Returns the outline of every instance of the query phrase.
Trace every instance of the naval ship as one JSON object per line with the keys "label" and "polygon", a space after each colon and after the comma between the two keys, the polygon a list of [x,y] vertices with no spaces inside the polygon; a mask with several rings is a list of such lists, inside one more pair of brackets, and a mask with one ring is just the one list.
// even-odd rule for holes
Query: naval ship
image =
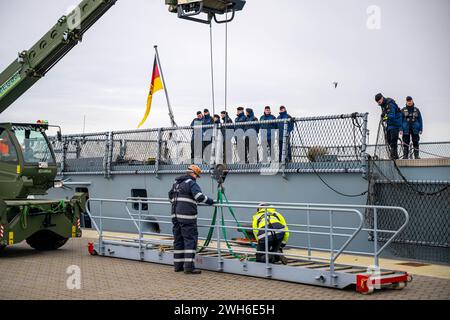
{"label": "naval ship", "polygon": [[[79,222],[74,221],[72,237],[79,237],[80,226],[98,231],[98,242],[88,244],[89,253],[94,254],[169,264],[173,263],[173,248],[171,232],[171,206],[167,194],[177,176],[185,173],[191,163],[201,166],[204,177],[198,181],[204,192],[218,200],[214,208],[199,206],[198,222],[201,248],[195,263],[206,269],[340,288],[356,284],[357,290],[364,293],[371,292],[376,283],[402,289],[410,279],[406,272],[379,269],[374,277],[369,269],[336,263],[342,254],[374,257],[374,270],[379,268],[379,257],[393,257],[421,262],[450,264],[450,142],[422,142],[420,146],[421,159],[412,159],[408,153],[403,160],[392,160],[384,135],[384,125],[381,120],[374,144],[369,144],[368,113],[357,112],[350,114],[327,115],[244,123],[181,127],[172,122],[172,127],[62,135],[50,139],[53,148],[49,152],[56,157],[59,188],[51,188],[45,198],[69,199],[75,191],[89,197]],[[30,50],[21,52],[16,60],[1,74],[0,112],[7,108],[41,78],[81,40],[84,33],[114,5],[116,0],[94,1],[83,0],[73,12],[64,17]],[[259,203],[263,202],[282,212],[288,222],[290,237],[286,252],[287,266],[268,263],[268,249],[264,251],[266,263],[255,263],[250,223]],[[244,8],[246,0],[166,0],[169,10],[180,18],[206,24],[232,22],[236,12]],[[261,124],[274,125],[269,144],[265,130],[252,130]],[[50,164],[38,162],[38,174]],[[120,234],[135,234],[137,238],[125,237]],[[18,165],[16,175],[23,174]]]}

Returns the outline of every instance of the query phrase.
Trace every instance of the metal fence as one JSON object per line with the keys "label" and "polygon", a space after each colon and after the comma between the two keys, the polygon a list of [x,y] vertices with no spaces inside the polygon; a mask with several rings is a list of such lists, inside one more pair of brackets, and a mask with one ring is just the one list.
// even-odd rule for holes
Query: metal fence
{"label": "metal fence", "polygon": [[[418,150],[421,159],[450,159],[450,141],[440,141],[438,142],[419,142],[419,146]],[[390,159],[390,150],[386,140],[385,134],[381,123],[378,128],[376,139],[376,143],[372,145],[367,145],[367,152],[372,158],[380,160],[386,160]],[[397,150],[400,158],[413,159],[415,149],[412,143],[412,141],[408,147],[408,153],[406,156],[404,153],[404,147],[405,145],[402,140],[399,136]]]}
{"label": "metal fence", "polygon": [[217,163],[225,163],[231,172],[259,170],[266,168],[286,172],[316,171],[325,172],[365,172],[365,153],[368,133],[367,128],[368,114],[354,114],[251,122],[190,127],[163,128],[70,135],[63,136],[61,141],[51,138],[61,172],[103,174],[108,177],[112,174],[143,172],[147,173],[182,172],[189,163],[195,163],[206,169]]}
{"label": "metal fence", "polygon": [[[410,213],[410,223],[400,235],[396,238],[395,242],[400,243],[441,247],[450,247],[450,188],[445,188],[450,182],[446,181],[410,181],[406,182],[402,180],[380,180],[375,183],[371,197],[370,203],[376,205],[397,205],[405,208]],[[380,228],[391,227],[401,226],[402,220],[395,216],[383,215],[378,222]],[[371,212],[367,212],[366,216],[370,225],[370,221],[373,221]],[[382,235],[379,240],[385,240]]]}
{"label": "metal fence", "polygon": [[[419,153],[421,159],[450,159],[450,141],[444,141],[440,142],[419,142]],[[383,143],[384,144],[372,145],[367,145],[367,153],[376,159],[382,160],[386,160],[390,159],[389,154],[389,149],[387,145]],[[399,138],[398,145],[398,154],[401,159],[404,154],[401,140]],[[413,155],[414,149],[411,143],[408,155],[408,159],[413,159]]]}

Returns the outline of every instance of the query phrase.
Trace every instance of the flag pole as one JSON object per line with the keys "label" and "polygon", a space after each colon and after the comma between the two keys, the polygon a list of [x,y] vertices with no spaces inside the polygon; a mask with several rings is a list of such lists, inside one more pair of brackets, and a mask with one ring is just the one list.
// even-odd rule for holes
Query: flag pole
{"label": "flag pole", "polygon": [[170,120],[173,127],[177,127],[177,125],[175,121],[174,116],[170,102],[166,85],[165,80],[161,66],[158,49],[158,45],[154,45],[154,47],[156,55],[157,62],[159,69],[163,85],[164,90],[166,97],[169,113]]}

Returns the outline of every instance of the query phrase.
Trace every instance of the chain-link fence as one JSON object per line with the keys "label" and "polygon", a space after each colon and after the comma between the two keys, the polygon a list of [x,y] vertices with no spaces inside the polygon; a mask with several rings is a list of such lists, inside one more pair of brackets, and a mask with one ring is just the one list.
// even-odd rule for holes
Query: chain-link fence
{"label": "chain-link fence", "polygon": [[364,172],[367,131],[367,114],[360,114],[356,114],[303,118],[297,118],[189,127],[184,127],[137,130],[63,136],[61,142],[51,138],[62,172],[88,172],[103,173],[107,176],[114,173],[133,172],[165,172],[182,171],[189,163],[195,163],[206,168],[217,163],[225,163],[231,171],[246,171],[259,170],[266,165],[277,170],[302,172],[301,170],[327,172],[344,171]]}
{"label": "chain-link fence", "polygon": [[[430,142],[423,142],[419,141],[419,149],[414,148],[412,140],[409,145],[404,143],[400,135],[397,144],[397,153],[400,158],[409,159],[415,159],[415,150],[420,159],[450,159],[450,141]],[[386,160],[390,159],[390,148],[387,143],[385,133],[382,125],[380,123],[378,130],[375,144],[367,146],[367,152],[373,159]]]}
{"label": "chain-link fence", "polygon": [[[410,218],[408,225],[394,241],[397,243],[402,243],[443,247],[450,247],[450,190],[448,181],[410,181],[406,182],[402,180],[378,180],[373,186],[370,198],[370,204],[378,205],[397,206],[403,207],[408,211]],[[395,215],[385,214],[381,213],[378,217],[378,228],[383,229],[395,228],[403,223],[402,217]],[[373,211],[367,211],[367,224],[373,228]],[[383,240],[383,235],[381,234],[378,239]]]}
{"label": "chain-link fence", "polygon": [[96,133],[92,134],[74,135],[63,136],[62,141],[52,138],[51,140],[55,153],[60,171],[67,172],[80,172],[99,173],[103,172],[106,165],[106,154],[108,137],[109,133]]}

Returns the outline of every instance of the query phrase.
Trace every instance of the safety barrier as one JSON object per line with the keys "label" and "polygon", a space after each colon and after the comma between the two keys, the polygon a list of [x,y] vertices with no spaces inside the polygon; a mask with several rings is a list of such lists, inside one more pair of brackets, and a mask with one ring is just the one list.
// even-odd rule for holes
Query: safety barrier
{"label": "safety barrier", "polygon": [[[268,252],[268,233],[277,229],[271,229],[266,225],[263,229],[265,233],[265,251],[257,251],[250,248],[241,246],[239,241],[227,239],[227,230],[236,229],[235,221],[222,217],[222,225],[205,224],[209,219],[198,217],[198,228],[213,228],[215,245],[211,245],[205,248],[208,253],[204,257],[201,253],[197,255],[196,263],[207,269],[299,282],[342,288],[354,283],[356,274],[352,272],[339,272],[343,270],[363,271],[366,269],[353,269],[357,266],[343,266],[336,263],[337,259],[344,253],[374,256],[374,269],[379,269],[379,256],[390,243],[407,225],[409,218],[408,212],[400,207],[320,204],[284,203],[270,203],[285,216],[287,222],[291,219],[289,214],[295,213],[297,218],[300,213],[306,217],[306,224],[287,223],[290,234],[306,235],[308,247],[288,244],[284,253]],[[166,199],[158,198],[130,198],[126,200],[91,198],[88,205],[90,218],[99,235],[99,241],[97,246],[98,254],[103,255],[171,264],[172,260],[162,254],[172,246],[171,233],[165,233],[144,231],[142,225],[149,222],[148,217],[152,223],[171,225],[170,207],[171,203]],[[136,228],[136,236],[126,236],[106,234],[102,224],[105,219],[133,223]],[[404,223],[396,230],[378,229],[378,212],[382,209],[384,215],[389,211],[397,211],[404,216]],[[372,232],[374,236],[373,252],[357,252],[346,250],[351,242],[363,231]],[[257,202],[245,201],[237,201],[224,204],[214,204],[220,209],[231,207],[243,210],[255,209]],[[309,268],[299,268],[269,263],[270,255],[283,255],[297,266],[309,263]],[[104,215],[105,204],[123,206],[125,217]],[[356,226],[339,226],[334,219],[336,214],[355,217]],[[329,248],[318,248],[311,245],[311,236],[329,238]],[[361,209],[374,211],[372,228],[363,227],[364,217]],[[223,243],[233,243],[233,253],[241,255],[241,259],[230,259],[229,248],[222,248]],[[257,253],[265,255],[265,263],[252,262],[252,257]],[[378,233],[392,235],[383,245],[379,244]],[[327,214],[326,223],[311,222],[320,214]],[[203,260],[211,256],[211,251],[216,259],[211,263],[205,265]],[[163,213],[150,213],[151,208],[163,206]],[[138,204],[138,213],[131,213],[129,206]],[[327,257],[312,254],[316,251],[327,252]],[[149,214],[143,214],[143,205],[148,206]],[[242,226],[238,228],[252,232],[253,228]],[[306,254],[297,253],[295,249],[306,249]],[[155,256],[147,252],[152,250],[159,252]],[[135,248],[128,252],[123,248]],[[241,221],[242,225],[251,221]],[[284,266],[286,272],[280,272]],[[307,275],[300,275],[303,270]],[[267,206],[264,215],[267,217]]]}
{"label": "safety barrier", "polygon": [[354,114],[298,118],[228,124],[163,128],[68,135],[64,135],[61,141],[51,138],[61,173],[80,174],[103,174],[107,177],[113,174],[142,173],[176,173],[184,171],[186,166],[193,162],[207,168],[216,163],[225,163],[231,172],[246,172],[259,171],[263,168],[278,172],[298,172],[316,170],[320,172],[364,172],[366,167],[365,154],[368,134],[367,127],[368,114]]}
{"label": "safety barrier", "polygon": [[[450,159],[450,141],[437,141],[433,142],[419,142],[419,153],[421,159]],[[372,144],[367,146],[367,153],[372,157],[379,160],[390,160],[389,148],[385,143],[379,142],[379,145]],[[401,159],[403,156],[403,144],[401,140],[398,141],[398,154]],[[410,159],[414,159],[414,149],[411,142],[409,149],[408,158]]]}

